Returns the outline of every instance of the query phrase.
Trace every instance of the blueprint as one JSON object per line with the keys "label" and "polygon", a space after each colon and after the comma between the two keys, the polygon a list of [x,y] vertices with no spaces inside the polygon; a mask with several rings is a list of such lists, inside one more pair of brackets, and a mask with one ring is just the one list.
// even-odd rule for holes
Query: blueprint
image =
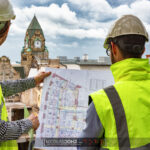
{"label": "blueprint", "polygon": [[[86,124],[85,121],[86,113],[88,106],[88,95],[93,92],[109,85],[113,84],[113,79],[112,75],[110,71],[102,71],[72,70],[59,69],[45,68],[45,71],[50,71],[53,73],[49,77],[44,80],[43,90],[42,93],[40,111],[39,115],[40,125],[37,131],[36,137],[37,139],[34,147],[41,147],[43,146],[35,146],[39,144],[39,139],[44,138],[68,138],[79,137]],[[64,149],[62,148],[44,148],[45,149]],[[76,149],[74,148],[67,148],[70,149]]]}

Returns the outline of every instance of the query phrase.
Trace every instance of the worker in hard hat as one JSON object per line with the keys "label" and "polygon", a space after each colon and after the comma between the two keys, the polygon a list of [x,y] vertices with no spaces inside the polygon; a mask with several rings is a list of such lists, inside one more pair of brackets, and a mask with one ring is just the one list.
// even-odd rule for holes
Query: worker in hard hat
{"label": "worker in hard hat", "polygon": [[[38,128],[39,124],[38,116],[34,114],[32,114],[26,119],[24,119],[16,121],[9,122],[8,119],[7,111],[6,109],[4,97],[10,96],[19,92],[22,92],[30,88],[32,88],[38,85],[42,82],[43,82],[44,78],[50,75],[50,72],[46,73],[44,72],[42,72],[33,78],[30,78],[21,80],[13,81],[0,82],[0,150],[17,150],[18,148],[17,143],[15,140],[19,138],[19,136],[26,132],[27,132],[32,128],[36,130]],[[9,0],[0,0],[0,46],[4,42],[7,36],[9,30],[10,24],[11,19],[15,19],[15,15]]]}
{"label": "worker in hard hat", "polygon": [[[101,144],[102,149],[117,150],[149,150],[150,148],[150,83],[150,67],[149,60],[141,58],[145,50],[145,44],[149,39],[148,34],[143,24],[137,16],[130,15],[123,16],[114,23],[109,32],[104,44],[107,53],[110,57],[112,62],[111,69],[115,81],[114,85],[100,90],[91,94],[90,95],[90,100],[91,102],[87,112],[86,122],[87,124],[81,135],[82,138],[100,138]],[[80,149],[88,149],[92,150],[96,149],[94,146],[92,147],[81,147]]]}

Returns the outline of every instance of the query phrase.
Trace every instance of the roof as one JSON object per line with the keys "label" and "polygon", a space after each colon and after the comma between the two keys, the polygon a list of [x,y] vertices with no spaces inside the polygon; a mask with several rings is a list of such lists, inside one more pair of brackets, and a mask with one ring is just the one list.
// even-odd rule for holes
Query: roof
{"label": "roof", "polygon": [[25,76],[24,67],[16,66],[18,67],[14,66],[16,67],[13,67],[16,71],[20,73],[20,76],[22,79],[26,77]]}
{"label": "roof", "polygon": [[72,64],[81,65],[79,66],[83,65],[98,66],[110,66],[111,64],[110,58],[108,57],[99,57],[99,59],[90,59],[86,60],[78,58],[79,59],[73,58],[75,59],[66,59],[68,58],[64,56],[62,57],[63,56],[59,57],[60,59],[60,63],[63,64]]}
{"label": "roof", "polygon": [[34,16],[27,30],[30,37],[31,38],[34,34],[36,30],[40,30],[41,34],[44,36],[42,29],[35,15]]}
{"label": "roof", "polygon": [[36,29],[42,30],[42,29],[35,15],[34,16],[28,28],[28,30],[33,30],[31,29],[36,30],[38,30]]}

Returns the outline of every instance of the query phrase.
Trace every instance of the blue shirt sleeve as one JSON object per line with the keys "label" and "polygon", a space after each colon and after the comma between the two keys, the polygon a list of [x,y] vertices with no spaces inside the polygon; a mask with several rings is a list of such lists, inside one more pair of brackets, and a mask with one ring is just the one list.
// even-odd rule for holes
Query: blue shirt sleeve
{"label": "blue shirt sleeve", "polygon": [[[100,118],[99,118],[97,113],[93,102],[91,102],[87,111],[86,122],[86,126],[84,130],[82,132],[79,138],[96,138],[100,137],[99,138],[103,136],[104,130],[104,129],[101,122],[100,123]],[[96,150],[96,148],[94,147],[78,147],[78,150]]]}

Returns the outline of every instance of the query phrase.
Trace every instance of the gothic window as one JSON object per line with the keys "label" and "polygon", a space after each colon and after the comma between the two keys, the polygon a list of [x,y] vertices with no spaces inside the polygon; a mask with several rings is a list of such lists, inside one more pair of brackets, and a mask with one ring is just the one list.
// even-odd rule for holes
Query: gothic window
{"label": "gothic window", "polygon": [[34,47],[37,48],[41,48],[42,43],[40,43],[42,42],[38,39],[34,41]]}
{"label": "gothic window", "polygon": [[28,41],[26,41],[25,44],[25,48],[28,48]]}
{"label": "gothic window", "polygon": [[25,44],[25,48],[28,48],[28,39],[26,39]]}

